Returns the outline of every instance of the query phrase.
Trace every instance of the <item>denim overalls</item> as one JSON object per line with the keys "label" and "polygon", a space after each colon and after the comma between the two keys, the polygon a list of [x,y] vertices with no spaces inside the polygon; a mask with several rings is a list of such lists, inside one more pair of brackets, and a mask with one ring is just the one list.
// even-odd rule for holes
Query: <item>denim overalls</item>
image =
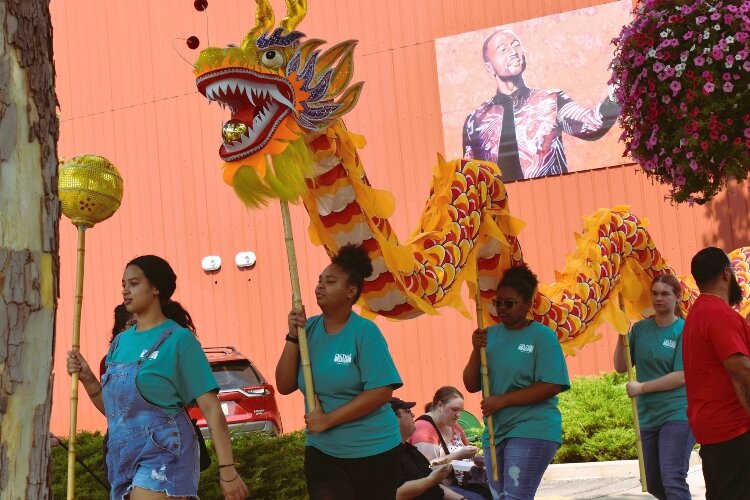
{"label": "denim overalls", "polygon": [[[108,425],[109,439],[107,456],[108,478],[112,486],[111,498],[121,500],[135,487],[165,493],[169,496],[197,497],[199,477],[199,451],[195,431],[185,411],[181,410],[175,415],[171,415],[164,410],[145,401],[138,392],[135,380],[141,364],[161,345],[173,331],[169,329],[164,332],[156,343],[137,361],[129,363],[108,362],[106,371],[102,377],[103,398]],[[115,351],[119,337],[115,337],[110,350],[110,354]]]}

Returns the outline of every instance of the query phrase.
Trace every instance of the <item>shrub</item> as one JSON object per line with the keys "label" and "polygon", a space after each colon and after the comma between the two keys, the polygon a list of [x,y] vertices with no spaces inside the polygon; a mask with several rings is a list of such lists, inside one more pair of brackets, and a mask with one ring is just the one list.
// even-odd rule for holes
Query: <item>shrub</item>
{"label": "shrub", "polygon": [[[555,463],[636,459],[635,438],[629,401],[624,390],[626,376],[612,373],[594,377],[583,377],[573,380],[571,389],[561,394],[559,406],[563,423],[563,444],[555,456]],[[251,498],[260,500],[297,499],[307,498],[303,465],[304,457],[304,434],[300,431],[275,437],[259,433],[233,435],[233,448],[238,470],[250,488]],[[103,478],[102,437],[100,433],[81,432],[77,437],[78,457]],[[52,498],[66,497],[67,452],[61,446],[52,450],[51,466],[52,476]],[[218,466],[213,445],[209,439],[207,446],[212,455],[212,465],[202,473],[199,488],[200,498],[209,500],[222,498],[218,478]],[[76,497],[90,500],[106,500],[109,494],[78,464],[76,470]],[[481,448],[481,436],[483,428],[467,430],[467,437],[472,444]]]}
{"label": "shrub", "polygon": [[[614,373],[610,373],[595,377],[580,377],[572,380],[571,389],[559,395],[559,406],[562,416],[562,428],[563,442],[554,459],[554,463],[566,463],[633,459],[637,458],[634,429],[631,410],[631,404],[625,392],[624,385],[627,380],[627,376]],[[469,442],[481,449],[483,426],[465,431]]]}
{"label": "shrub", "polygon": [[559,408],[562,414],[563,444],[556,454],[554,463],[562,463],[636,459],[635,434],[631,410],[631,404],[623,388],[627,378],[624,374],[608,373],[597,377],[581,377],[572,381],[571,389],[561,394],[559,398]]}
{"label": "shrub", "polygon": [[[303,499],[307,498],[303,466],[304,452],[304,436],[302,432],[294,432],[277,437],[259,433],[240,434],[233,436],[233,449],[238,470],[251,491],[251,498],[260,500]],[[102,462],[102,437],[100,433],[81,432],[77,438],[78,457],[103,479],[104,476]],[[52,498],[65,498],[67,486],[67,451],[62,447],[57,447],[52,450],[51,466]],[[208,439],[207,446],[212,456],[212,464],[208,469],[202,472],[199,487],[199,495],[203,500],[222,499],[218,477],[218,466],[213,444]],[[109,498],[108,493],[83,467],[77,464],[76,469],[76,497],[91,500],[105,500]]]}
{"label": "shrub", "polygon": [[[109,494],[78,462],[83,462],[101,479],[107,481],[103,468],[103,459],[102,446],[103,436],[98,432],[92,433],[84,431],[78,434],[76,440],[77,453],[75,493],[77,498],[92,500],[105,500],[109,499]],[[67,440],[61,438],[63,446],[53,447],[50,459],[51,474],[51,498],[60,499],[66,498],[67,490],[67,468],[68,452],[66,448]]]}

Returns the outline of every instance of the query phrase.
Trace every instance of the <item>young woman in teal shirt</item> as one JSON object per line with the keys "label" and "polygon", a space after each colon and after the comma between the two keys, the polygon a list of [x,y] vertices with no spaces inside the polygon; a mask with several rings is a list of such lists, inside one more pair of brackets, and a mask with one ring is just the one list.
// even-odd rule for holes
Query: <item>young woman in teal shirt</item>
{"label": "young woman in teal shirt", "polygon": [[[637,402],[648,492],[660,500],[689,500],[691,496],[686,479],[691,451],[695,443],[686,415],[687,403],[682,358],[682,330],[684,324],[678,302],[681,295],[681,285],[673,275],[660,275],[653,280],[651,294],[655,316],[635,323],[628,334],[632,359],[636,369],[636,381],[628,382],[626,387],[628,396],[637,398]],[[614,364],[616,371],[623,373],[628,370],[623,336],[619,336],[614,355]]]}
{"label": "young woman in teal shirt", "polygon": [[557,406],[557,394],[570,388],[566,364],[558,339],[551,329],[527,318],[539,281],[526,265],[508,269],[501,278],[493,304],[502,323],[484,330],[476,329],[472,336],[472,352],[463,374],[464,383],[469,393],[482,390],[480,371],[480,348],[486,346],[489,376],[489,396],[482,400],[481,407],[484,417],[492,415],[493,429],[484,428],[483,447],[486,452],[490,450],[490,439],[496,444],[496,456],[490,458],[497,461],[498,480],[494,481],[489,473],[488,481],[493,498],[533,499],[542,477],[561,443],[561,416]]}
{"label": "young woman in teal shirt", "polygon": [[227,425],[217,397],[218,388],[205,355],[195,335],[195,330],[190,314],[172,296],[176,288],[176,275],[166,260],[151,254],[135,258],[128,263],[123,274],[122,285],[123,303],[137,324],[115,336],[106,359],[106,368],[100,383],[79,351],[68,351],[67,371],[71,374],[77,372],[92,402],[107,418],[109,438],[106,460],[112,499],[141,500],[163,498],[197,498],[199,477],[199,451],[196,433],[184,407],[194,400],[200,408],[209,425],[219,464],[219,479],[224,499],[235,500],[247,498],[248,490],[235,467]]}
{"label": "young woman in teal shirt", "polygon": [[393,390],[401,386],[402,382],[389,352],[385,339],[375,324],[353,312],[352,308],[361,294],[365,279],[372,274],[373,266],[364,247],[347,245],[343,247],[321,274],[315,290],[316,300],[323,314],[307,319],[303,310],[293,310],[289,313],[286,343],[276,369],[277,390],[282,394],[290,394],[296,390],[306,391],[300,367],[297,328],[305,325],[316,394],[320,404],[314,408],[306,408],[305,472],[310,500],[364,499],[390,500],[395,498],[400,474],[402,445],[398,421],[389,404]]}

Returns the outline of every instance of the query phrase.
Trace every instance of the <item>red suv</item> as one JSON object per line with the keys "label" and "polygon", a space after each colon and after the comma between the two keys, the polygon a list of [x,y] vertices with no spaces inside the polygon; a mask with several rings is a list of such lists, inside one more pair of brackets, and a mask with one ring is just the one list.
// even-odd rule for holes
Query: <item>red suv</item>
{"label": "red suv", "polygon": [[[279,436],[283,431],[281,419],[275,399],[275,390],[266,380],[251,361],[232,347],[204,347],[204,351],[212,368],[213,373],[220,388],[218,396],[222,410],[226,418],[230,432],[242,432],[259,431],[272,433]],[[196,419],[204,437],[210,437],[210,432],[203,414],[197,406],[189,407],[189,413],[192,418]]]}

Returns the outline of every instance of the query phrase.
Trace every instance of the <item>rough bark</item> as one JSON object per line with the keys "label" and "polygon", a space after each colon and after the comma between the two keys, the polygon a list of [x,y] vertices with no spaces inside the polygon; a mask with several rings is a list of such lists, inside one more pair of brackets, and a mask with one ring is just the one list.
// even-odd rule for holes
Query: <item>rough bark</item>
{"label": "rough bark", "polygon": [[52,31],[48,0],[0,0],[0,177],[0,499],[49,499],[49,430],[55,314],[58,294],[58,240],[59,206],[57,195],[57,141],[59,130],[52,58]]}

